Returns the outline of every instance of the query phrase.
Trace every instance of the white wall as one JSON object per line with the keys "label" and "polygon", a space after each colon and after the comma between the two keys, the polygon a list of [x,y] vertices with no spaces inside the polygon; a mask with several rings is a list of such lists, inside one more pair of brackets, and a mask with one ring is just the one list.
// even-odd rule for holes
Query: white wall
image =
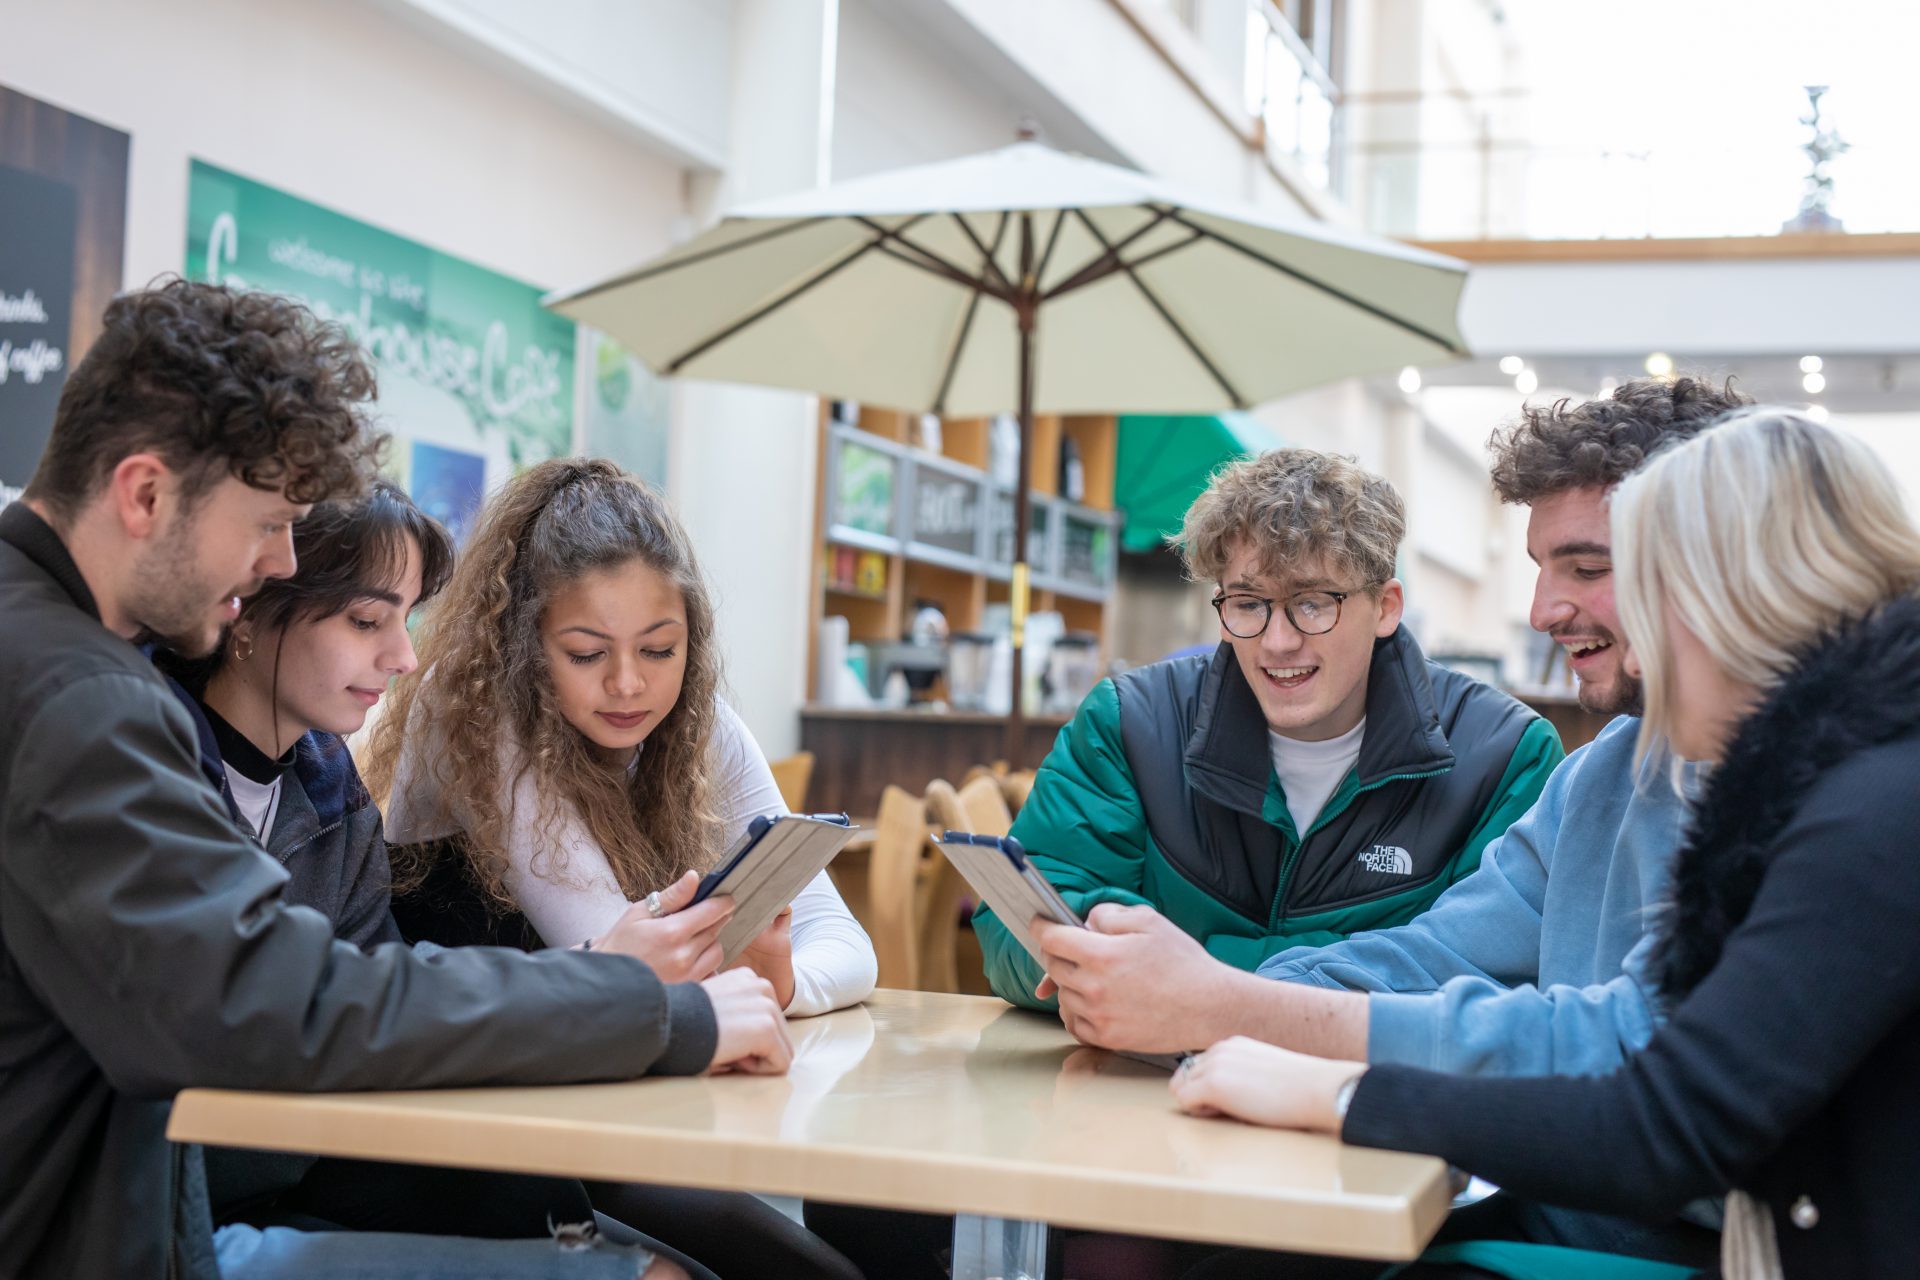
{"label": "white wall", "polygon": [[[718,624],[731,701],[770,758],[789,754],[799,746],[798,710],[804,701],[811,606],[818,401],[809,395],[683,380],[677,383],[668,490],[689,530],[717,599]],[[739,0],[728,72],[729,112],[740,124],[730,140],[727,171],[714,181],[696,183],[703,225],[728,206],[818,185],[829,177],[840,15],[839,0]]]}
{"label": "white wall", "polygon": [[33,7],[31,21],[8,21],[0,48],[0,83],[131,133],[126,279],[132,285],[184,266],[189,156],[202,159],[539,286],[566,285],[659,251],[682,204],[681,172],[609,127],[534,90],[505,82],[462,54],[361,0],[319,6],[254,0],[195,0],[163,6],[139,0],[73,0]]}
{"label": "white wall", "polygon": [[[1826,257],[1815,258],[1485,263],[1473,267],[1462,302],[1462,328],[1476,352],[1587,355],[1660,351],[1800,354],[1809,351],[1902,351],[1920,348],[1920,257]],[[1563,305],[1574,296],[1581,300],[1577,308]]]}
{"label": "white wall", "polygon": [[[1301,209],[1301,201],[1285,189],[1264,162],[1139,34],[1114,0],[944,0],[953,10],[1012,59],[1111,148],[1138,168],[1215,195],[1268,207]],[[1169,42],[1183,42],[1201,75],[1217,75],[1201,42],[1167,14],[1155,25]],[[1243,106],[1240,86],[1222,79],[1213,83],[1232,102]]]}
{"label": "white wall", "polygon": [[832,147],[832,177],[836,181],[1002,147],[1015,141],[1025,105],[955,57],[928,32],[886,11],[887,0],[842,0]]}
{"label": "white wall", "polygon": [[713,169],[725,164],[730,134],[729,67],[736,5],[733,0],[546,0],[536,5],[523,0],[379,0],[394,12],[410,17],[442,38],[451,32],[500,69],[533,84],[588,100],[677,164]]}

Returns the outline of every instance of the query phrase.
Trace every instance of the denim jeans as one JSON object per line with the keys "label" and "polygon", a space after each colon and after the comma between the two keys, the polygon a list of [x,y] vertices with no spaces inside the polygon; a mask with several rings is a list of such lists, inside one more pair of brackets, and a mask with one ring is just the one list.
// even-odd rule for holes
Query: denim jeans
{"label": "denim jeans", "polygon": [[215,1231],[215,1253],[223,1280],[634,1280],[652,1263],[654,1254],[644,1247],[598,1240],[574,1245],[550,1239],[495,1240],[371,1232],[304,1232],[282,1227],[257,1228],[235,1224]]}

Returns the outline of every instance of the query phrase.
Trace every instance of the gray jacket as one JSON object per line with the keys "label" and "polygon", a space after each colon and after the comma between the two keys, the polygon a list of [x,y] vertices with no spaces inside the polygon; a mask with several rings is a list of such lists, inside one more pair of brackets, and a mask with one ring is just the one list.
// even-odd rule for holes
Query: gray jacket
{"label": "gray jacket", "polygon": [[51,529],[20,503],[0,512],[0,1276],[216,1278],[199,1149],[169,1146],[163,1134],[173,1093],[191,1086],[297,1091],[555,1083],[699,1071],[710,1059],[717,1036],[710,1005],[697,985],[664,986],[645,965],[616,955],[468,949],[423,956],[396,944],[365,951],[336,939],[325,915],[281,902],[288,872],[244,837],[199,769],[192,722],[139,649],[105,629],[80,574]]}

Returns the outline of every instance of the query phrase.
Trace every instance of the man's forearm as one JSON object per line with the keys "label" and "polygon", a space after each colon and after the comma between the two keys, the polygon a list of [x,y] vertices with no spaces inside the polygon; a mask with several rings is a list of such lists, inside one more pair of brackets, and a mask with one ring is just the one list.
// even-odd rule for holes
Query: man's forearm
{"label": "man's forearm", "polygon": [[1218,996],[1202,1014],[1208,1044],[1233,1035],[1244,1035],[1298,1052],[1328,1058],[1361,1061],[1367,1060],[1368,997],[1361,992],[1341,991],[1267,979],[1236,970],[1220,987]]}

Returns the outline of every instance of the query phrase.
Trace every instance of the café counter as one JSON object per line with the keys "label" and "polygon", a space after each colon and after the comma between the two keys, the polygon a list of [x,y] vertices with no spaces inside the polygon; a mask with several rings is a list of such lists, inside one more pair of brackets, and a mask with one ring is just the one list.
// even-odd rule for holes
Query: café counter
{"label": "caf\u00e9 counter", "polygon": [[[816,757],[807,801],[809,809],[867,815],[878,812],[882,790],[890,783],[918,795],[936,777],[958,784],[970,767],[1006,758],[1007,717],[985,713],[904,709],[806,707],[801,713],[801,747]],[[1028,768],[1039,765],[1068,717],[1060,715],[1027,716],[1023,757],[1017,764]]]}

